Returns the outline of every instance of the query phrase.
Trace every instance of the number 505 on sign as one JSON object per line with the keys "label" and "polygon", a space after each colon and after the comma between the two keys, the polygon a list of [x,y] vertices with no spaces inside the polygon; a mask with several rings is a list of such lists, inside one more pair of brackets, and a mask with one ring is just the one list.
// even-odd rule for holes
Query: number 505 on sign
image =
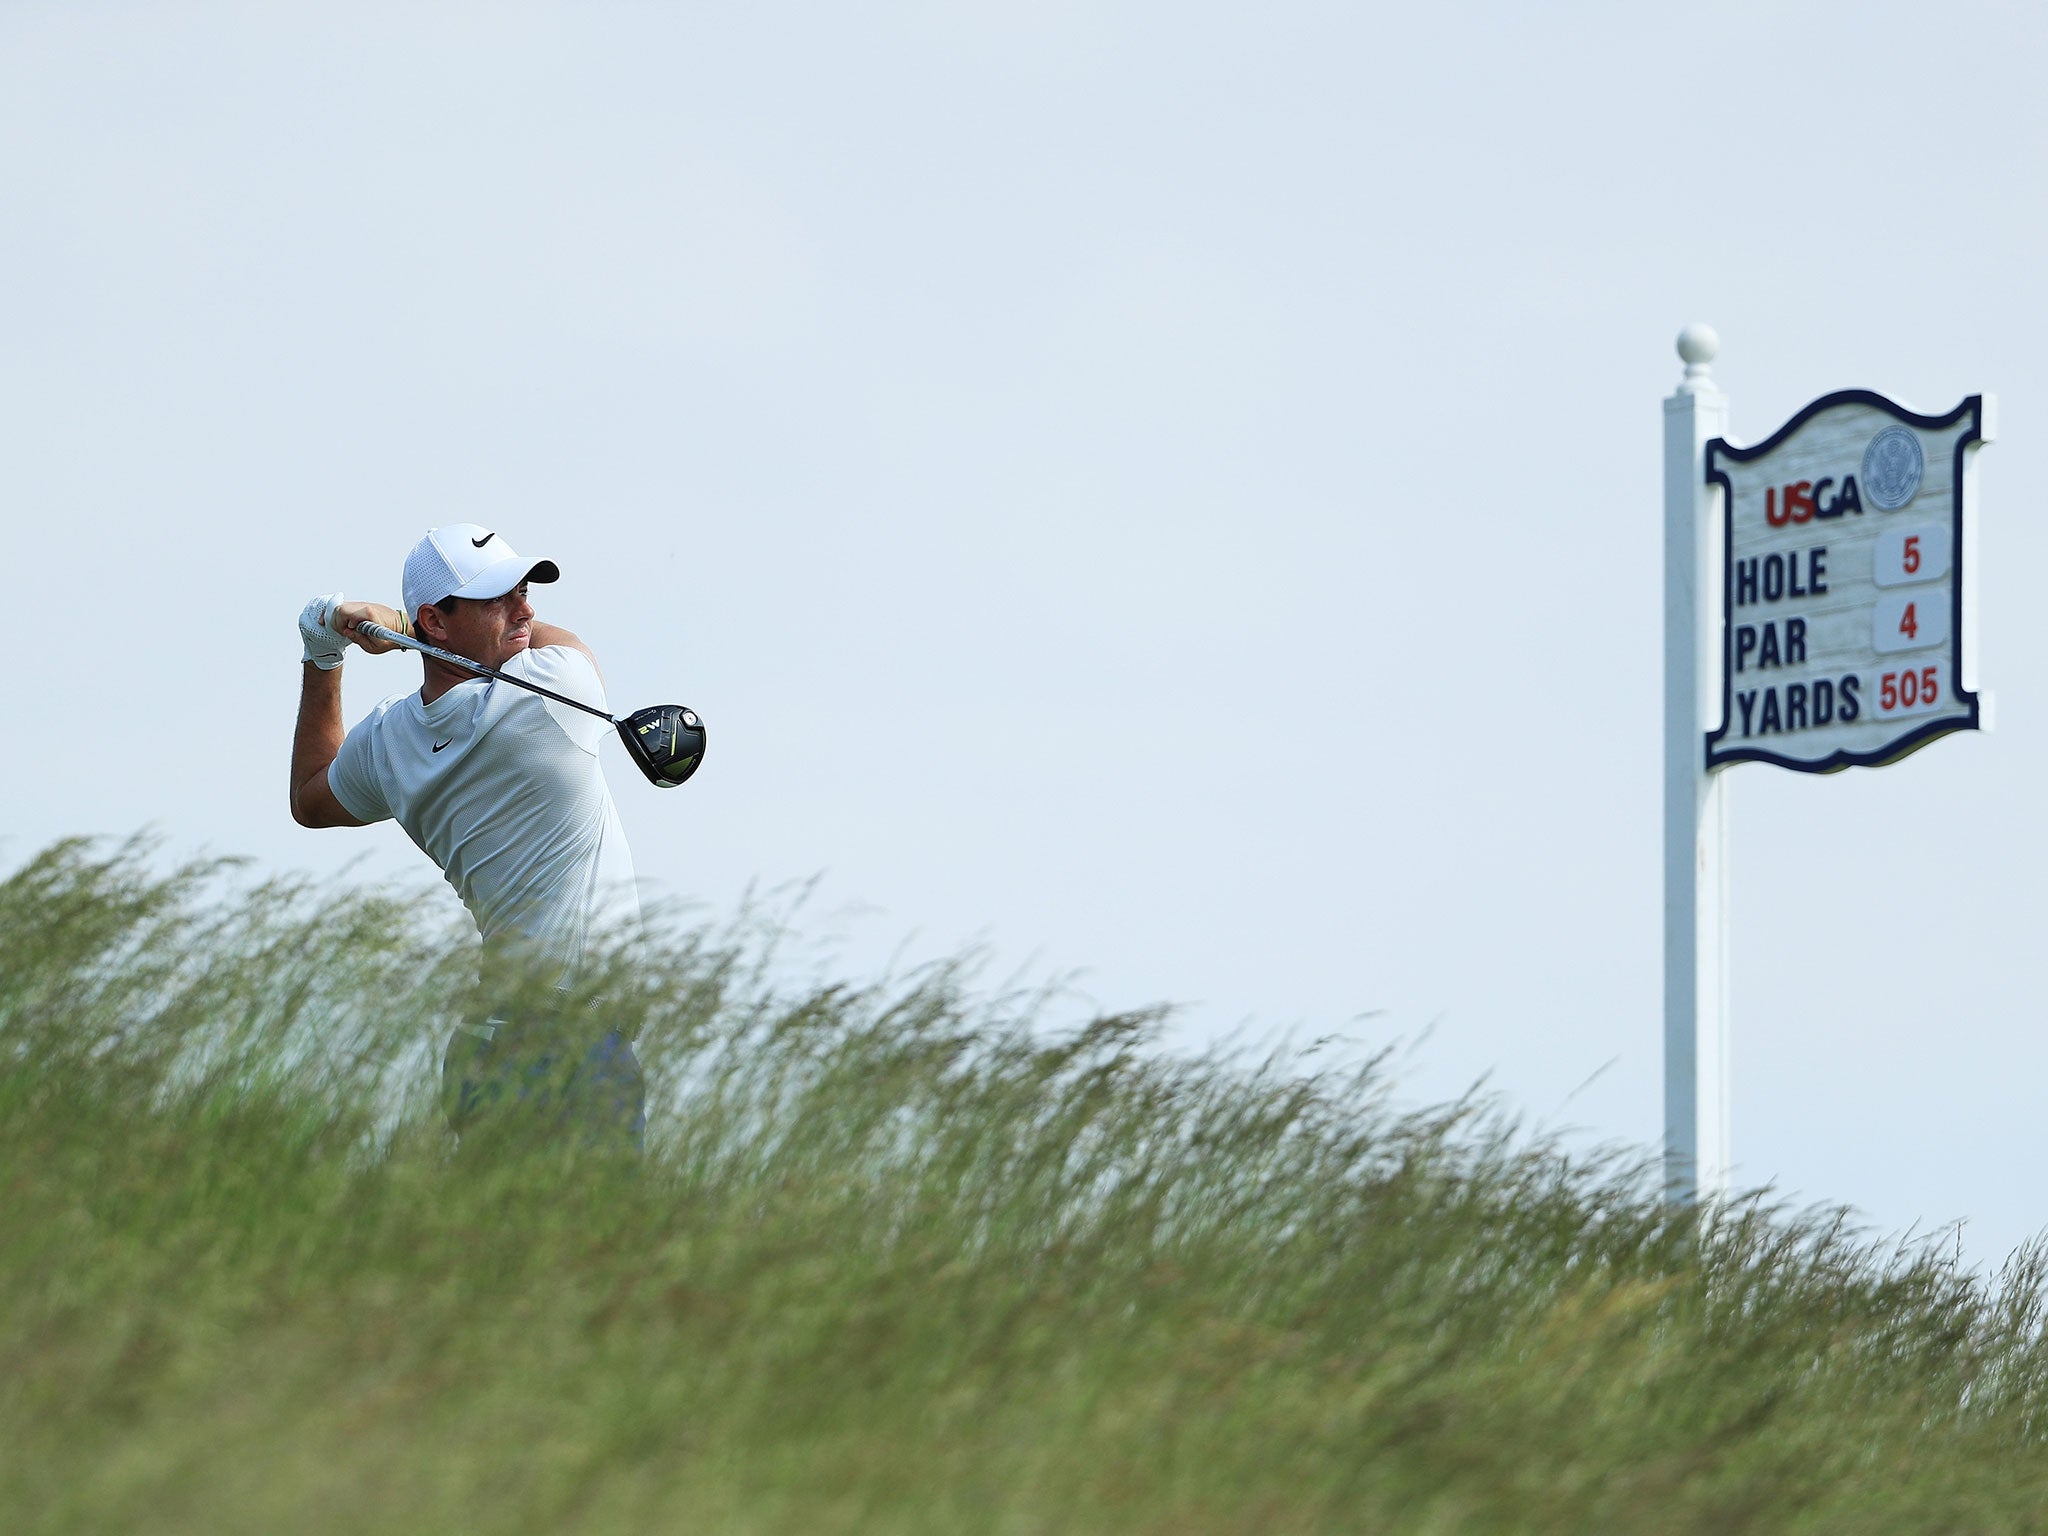
{"label": "number 505 on sign", "polygon": [[1941,706],[1947,668],[1937,661],[1917,668],[1883,672],[1878,678],[1876,693],[1878,718],[1890,718],[1927,712]]}

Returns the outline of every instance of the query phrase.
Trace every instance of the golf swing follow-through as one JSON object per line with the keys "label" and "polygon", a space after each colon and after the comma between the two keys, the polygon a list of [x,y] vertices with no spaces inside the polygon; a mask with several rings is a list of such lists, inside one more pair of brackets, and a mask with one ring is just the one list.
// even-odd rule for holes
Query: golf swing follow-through
{"label": "golf swing follow-through", "polygon": [[557,693],[521,677],[514,677],[366,620],[357,626],[358,631],[393,646],[404,647],[491,679],[508,682],[612,723],[642,773],[658,787],[675,787],[685,782],[702,762],[706,734],[696,713],[680,705],[653,705],[623,718]]}
{"label": "golf swing follow-through", "polygon": [[[535,618],[528,587],[560,579],[554,561],[521,558],[496,532],[471,523],[431,529],[404,561],[402,610],[330,595],[309,600],[299,619],[305,653],[290,786],[293,818],[307,827],[359,826],[393,818],[442,871],[475,920],[483,940],[478,1004],[450,1035],[442,1061],[443,1105],[464,1146],[503,1135],[638,1151],[644,1132],[644,1080],[630,1041],[566,999],[593,937],[638,919],[633,863],[598,757],[609,724],[649,782],[672,788],[694,775],[706,751],[703,721],[681,705],[654,706],[622,717],[610,713],[594,655],[578,635]],[[351,729],[342,730],[340,668],[350,642],[373,654],[408,648],[422,656],[423,680],[417,692],[387,697]]]}

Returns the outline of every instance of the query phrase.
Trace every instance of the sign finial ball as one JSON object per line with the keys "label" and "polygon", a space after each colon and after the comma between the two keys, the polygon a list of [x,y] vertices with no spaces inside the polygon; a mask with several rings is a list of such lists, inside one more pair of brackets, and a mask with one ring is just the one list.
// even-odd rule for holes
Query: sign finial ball
{"label": "sign finial ball", "polygon": [[1688,366],[1688,373],[1711,363],[1718,353],[1720,339],[1713,327],[1702,322],[1689,323],[1679,334],[1676,343],[1679,356]]}

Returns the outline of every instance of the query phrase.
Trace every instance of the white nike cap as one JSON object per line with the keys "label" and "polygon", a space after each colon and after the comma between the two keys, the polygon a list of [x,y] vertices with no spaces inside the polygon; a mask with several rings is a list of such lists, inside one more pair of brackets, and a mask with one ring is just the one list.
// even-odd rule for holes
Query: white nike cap
{"label": "white nike cap", "polygon": [[416,620],[420,607],[437,604],[448,597],[490,599],[501,596],[527,581],[549,583],[559,580],[559,571],[553,560],[521,558],[498,534],[472,523],[458,523],[430,530],[413,548],[405,560],[401,592],[407,615]]}

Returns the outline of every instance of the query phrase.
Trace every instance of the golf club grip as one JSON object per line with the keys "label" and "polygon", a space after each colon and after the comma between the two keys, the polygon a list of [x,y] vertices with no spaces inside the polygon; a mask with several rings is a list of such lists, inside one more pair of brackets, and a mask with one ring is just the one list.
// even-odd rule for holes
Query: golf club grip
{"label": "golf club grip", "polygon": [[487,671],[481,665],[444,651],[372,621],[365,620],[357,626],[357,631],[372,638],[425,654],[477,671]]}
{"label": "golf club grip", "polygon": [[462,668],[480,676],[508,683],[615,724],[617,720],[610,713],[537,684],[502,672],[470,659],[406,636],[374,622],[365,620],[357,626],[358,632]]}

